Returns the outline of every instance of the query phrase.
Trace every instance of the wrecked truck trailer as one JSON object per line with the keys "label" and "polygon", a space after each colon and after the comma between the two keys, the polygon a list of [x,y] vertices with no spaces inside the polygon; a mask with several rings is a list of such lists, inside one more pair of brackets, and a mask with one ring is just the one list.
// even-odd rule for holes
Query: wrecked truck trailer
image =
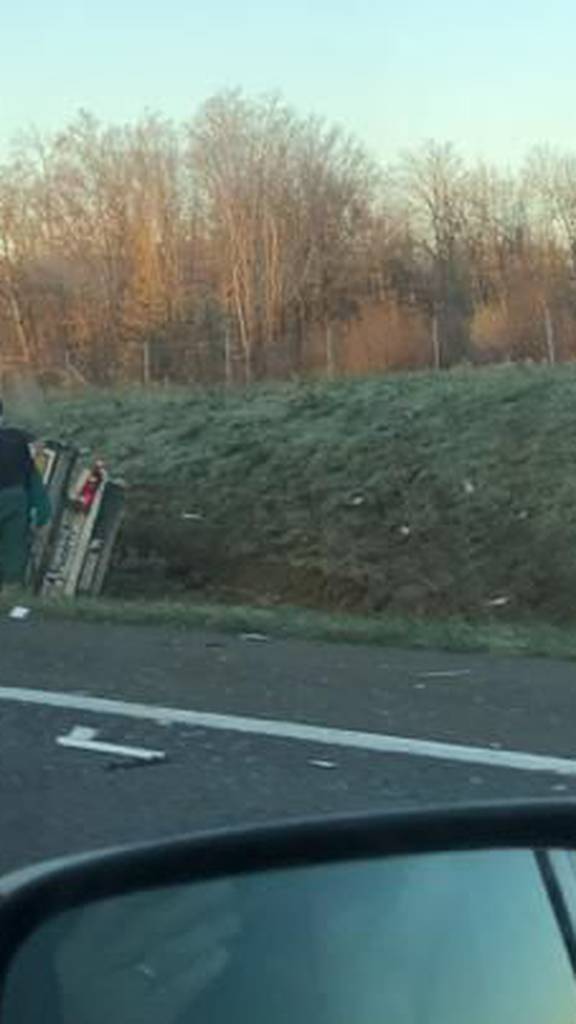
{"label": "wrecked truck trailer", "polygon": [[103,463],[98,461],[87,466],[82,452],[74,446],[50,441],[35,446],[34,456],[48,492],[53,510],[52,520],[47,529],[36,534],[33,541],[29,563],[28,584],[34,592],[43,596],[96,596],[102,591],[122,519],[125,496],[125,483],[111,476]]}
{"label": "wrecked truck trailer", "polygon": [[31,452],[48,493],[52,510],[52,516],[48,526],[44,529],[33,533],[27,573],[28,588],[37,593],[41,590],[42,581],[59,528],[62,511],[66,500],[67,492],[72,483],[74,473],[78,467],[80,452],[75,447],[57,442],[31,443]]}

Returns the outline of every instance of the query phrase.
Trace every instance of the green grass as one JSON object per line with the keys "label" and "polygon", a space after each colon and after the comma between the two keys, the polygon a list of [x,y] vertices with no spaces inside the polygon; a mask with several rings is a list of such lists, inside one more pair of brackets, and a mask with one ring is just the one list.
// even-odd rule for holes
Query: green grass
{"label": "green grass", "polygon": [[[168,601],[132,601],[89,599],[63,599],[44,601],[35,598],[25,600],[33,615],[46,619],[140,627],[156,626],[177,629],[202,629],[226,633],[260,633],[271,639],[284,638],[417,649],[421,648],[459,652],[474,652],[513,656],[551,657],[576,659],[576,630],[536,622],[502,623],[491,620],[472,622],[456,618],[442,620],[409,618],[339,615],[288,607],[269,609],[240,606]],[[6,613],[10,605],[0,598],[0,612]]]}
{"label": "green grass", "polygon": [[[502,636],[524,618],[570,624],[576,604],[576,367],[504,368],[259,387],[240,394],[186,390],[92,394],[48,403],[47,433],[71,439],[101,455],[131,483],[128,513],[110,593],[155,598],[173,592],[195,600],[270,606],[289,605],[377,617],[376,632],[385,622],[484,620],[498,614]],[[275,616],[265,607],[253,614]],[[497,614],[493,602],[505,598]],[[465,634],[468,626],[449,627]]]}

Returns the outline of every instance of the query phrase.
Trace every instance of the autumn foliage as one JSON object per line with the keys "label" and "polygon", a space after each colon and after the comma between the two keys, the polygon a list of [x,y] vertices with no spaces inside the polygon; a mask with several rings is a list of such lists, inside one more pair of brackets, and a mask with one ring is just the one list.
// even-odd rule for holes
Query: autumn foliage
{"label": "autumn foliage", "polygon": [[234,91],[210,98],[185,125],[175,125],[153,114],[127,126],[104,126],[84,112],[57,135],[22,139],[0,169],[0,368],[26,367],[57,383],[246,383],[257,379],[315,375],[364,374],[398,368],[440,368],[463,363],[571,360],[576,352],[576,157],[542,150],[533,153],[514,177],[489,166],[467,166],[452,146],[429,143],[387,167],[378,165],[359,142],[318,118],[299,115],[276,96],[252,99]]}

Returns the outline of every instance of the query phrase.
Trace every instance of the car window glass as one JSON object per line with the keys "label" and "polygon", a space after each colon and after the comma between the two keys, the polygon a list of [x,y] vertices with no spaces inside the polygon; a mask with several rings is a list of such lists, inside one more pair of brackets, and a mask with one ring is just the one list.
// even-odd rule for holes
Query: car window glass
{"label": "car window glass", "polygon": [[43,928],[27,944],[12,977],[7,1023],[52,1024],[157,1024],[230,1024],[234,1019],[259,1024],[379,1024],[563,1024],[576,1020],[576,993],[574,977],[562,935],[535,856],[527,851],[413,857],[308,868],[157,890],[115,898],[68,912]]}

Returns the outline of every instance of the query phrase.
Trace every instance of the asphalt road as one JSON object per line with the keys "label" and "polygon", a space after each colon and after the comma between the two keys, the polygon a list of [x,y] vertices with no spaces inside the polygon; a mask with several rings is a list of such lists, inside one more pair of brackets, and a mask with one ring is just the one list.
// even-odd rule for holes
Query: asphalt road
{"label": "asphalt road", "polygon": [[[219,826],[306,815],[503,797],[576,796],[576,666],[569,662],[513,659],[247,638],[176,630],[45,622],[36,617],[24,622],[0,621],[0,835],[0,872],[63,853]],[[121,753],[69,748],[59,742],[79,728],[95,730],[97,742],[161,752],[155,763]],[[403,754],[369,747],[373,736],[402,737],[414,741]],[[163,719],[153,711],[159,706],[209,714],[208,718]],[[142,705],[142,711],[130,718],[122,704],[92,705],[91,698]],[[36,692],[37,704],[28,703],[29,690],[61,695],[59,708]],[[550,771],[546,757],[565,758],[568,772]],[[287,736],[266,735],[269,721],[280,722]],[[490,765],[492,754],[511,758],[516,767]],[[542,756],[526,767],[516,752]],[[429,757],[421,739],[441,743]],[[239,732],[238,715],[249,719]]]}

